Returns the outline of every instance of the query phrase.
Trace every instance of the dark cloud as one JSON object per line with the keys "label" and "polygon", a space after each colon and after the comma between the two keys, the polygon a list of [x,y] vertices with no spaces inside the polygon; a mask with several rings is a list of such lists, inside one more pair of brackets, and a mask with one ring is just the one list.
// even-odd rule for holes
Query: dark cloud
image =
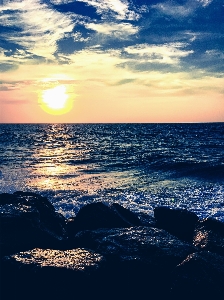
{"label": "dark cloud", "polygon": [[75,53],[73,52],[79,51],[89,46],[89,39],[91,39],[91,34],[92,36],[94,32],[92,30],[88,29],[83,25],[81,24],[77,24],[72,32],[65,37],[57,41],[57,53],[70,54]]}
{"label": "dark cloud", "polygon": [[6,63],[0,63],[0,72],[5,72],[15,70],[18,68],[18,65],[14,64]]}
{"label": "dark cloud", "polygon": [[124,63],[118,64],[117,67],[122,68],[129,69],[135,72],[144,72],[157,71],[161,71],[164,73],[177,72],[181,71],[181,67],[177,65],[173,65],[160,63],[147,62],[143,62],[131,61],[131,60]]}
{"label": "dark cloud", "polygon": [[127,84],[135,81],[137,79],[130,78],[126,78],[128,79],[124,79],[119,81],[114,84],[115,85],[117,86]]}

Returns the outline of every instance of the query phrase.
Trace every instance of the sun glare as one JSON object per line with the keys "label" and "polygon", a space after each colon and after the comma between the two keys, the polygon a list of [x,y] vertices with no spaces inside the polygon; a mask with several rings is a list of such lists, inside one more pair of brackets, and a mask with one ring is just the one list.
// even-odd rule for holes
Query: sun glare
{"label": "sun glare", "polygon": [[68,112],[72,109],[73,103],[72,98],[71,100],[65,86],[66,85],[60,85],[53,88],[48,89],[43,91],[41,95],[40,104],[41,108],[46,112],[50,114],[58,115],[67,113]]}

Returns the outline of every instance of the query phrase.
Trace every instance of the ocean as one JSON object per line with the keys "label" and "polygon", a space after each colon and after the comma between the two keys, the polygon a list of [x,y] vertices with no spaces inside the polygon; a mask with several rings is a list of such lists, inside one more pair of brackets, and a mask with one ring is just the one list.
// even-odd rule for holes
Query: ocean
{"label": "ocean", "polygon": [[57,211],[63,214],[66,218],[76,215],[79,209],[88,203],[100,201],[107,203],[117,202],[135,212],[153,214],[153,207],[160,205],[178,208],[185,208],[196,213],[201,219],[210,216],[224,221],[224,123],[197,123],[195,124],[0,124],[0,193],[12,193],[19,190],[37,192],[50,200]]}

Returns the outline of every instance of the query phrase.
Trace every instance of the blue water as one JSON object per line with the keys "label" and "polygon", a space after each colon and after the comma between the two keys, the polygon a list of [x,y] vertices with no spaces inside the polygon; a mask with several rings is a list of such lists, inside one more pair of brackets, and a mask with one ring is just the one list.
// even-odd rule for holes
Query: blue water
{"label": "blue water", "polygon": [[211,216],[224,221],[224,123],[205,123],[201,124],[0,124],[0,192],[12,193],[18,190],[38,192],[48,198],[53,204],[57,211],[61,212],[65,217],[74,216],[83,205],[96,201],[102,201],[106,203],[117,202],[130,209],[137,212],[153,213],[153,207],[160,205],[186,208],[195,212],[200,218]]}

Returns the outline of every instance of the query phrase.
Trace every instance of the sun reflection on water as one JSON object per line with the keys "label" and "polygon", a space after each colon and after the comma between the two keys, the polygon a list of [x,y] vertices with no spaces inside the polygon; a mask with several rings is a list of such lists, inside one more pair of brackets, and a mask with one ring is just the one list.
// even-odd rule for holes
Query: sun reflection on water
{"label": "sun reflection on water", "polygon": [[111,163],[104,159],[100,152],[92,147],[96,140],[86,137],[86,142],[79,136],[83,133],[73,131],[72,133],[68,130],[69,126],[67,127],[63,124],[49,124],[44,134],[45,139],[42,143],[42,147],[35,147],[34,160],[36,163],[32,167],[32,178],[29,184],[31,188],[43,191],[50,190],[55,191],[79,191],[89,195],[95,195],[108,188],[118,188],[125,187],[129,188],[138,184],[136,180],[138,174],[137,174],[131,170],[120,170],[116,169],[108,171],[106,164]]}

